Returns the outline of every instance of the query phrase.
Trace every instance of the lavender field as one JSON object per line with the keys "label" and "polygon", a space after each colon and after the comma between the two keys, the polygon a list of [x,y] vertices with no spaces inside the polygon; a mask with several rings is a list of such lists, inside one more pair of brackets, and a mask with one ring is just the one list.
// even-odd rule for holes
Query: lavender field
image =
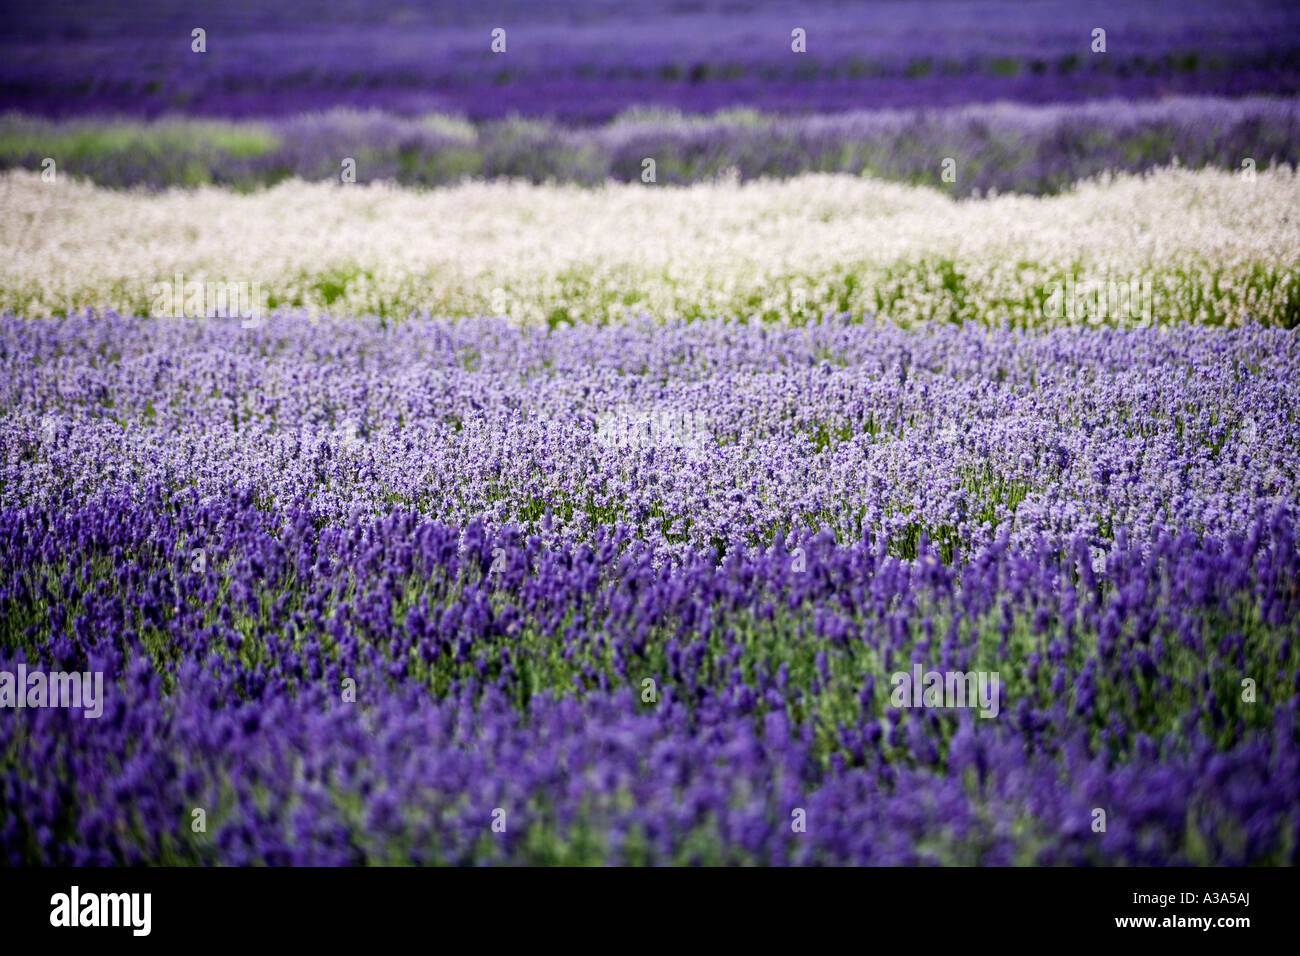
{"label": "lavender field", "polygon": [[[1294,386],[1300,355],[1294,334],[1267,329],[1018,334],[949,329],[909,332],[830,319],[793,330],[709,322],[528,332],[487,319],[464,324],[283,321],[251,335],[236,324],[107,319],[5,323],[3,613],[9,662],[105,671],[113,688],[97,721],[60,710],[11,714],[2,841],[12,862],[1051,863],[1293,863],[1300,762],[1295,739],[1300,562],[1294,529],[1300,437]],[[891,671],[996,671],[1004,681],[980,712],[891,707]],[[207,834],[190,832],[191,807],[207,808]],[[510,823],[497,840],[488,824],[499,809]],[[1091,830],[1093,808],[1109,812],[1105,833]],[[807,812],[807,833],[791,831],[794,811]]]}
{"label": "lavender field", "polygon": [[1300,213],[1297,14],[1290,4],[882,3],[735,8],[711,1],[629,12],[614,3],[229,5],[216,15],[140,0],[103,13],[64,3],[19,12],[0,46],[0,863],[6,866],[259,865],[1293,866],[1300,857]]}
{"label": "lavender field", "polygon": [[[809,114],[873,108],[942,107],[1003,100],[1043,104],[1123,97],[1156,98],[1172,95],[1294,95],[1300,91],[1300,10],[1283,0],[1243,0],[1226,6],[1213,0],[1105,0],[1084,4],[1060,0],[964,0],[802,3],[690,0],[642,6],[610,0],[482,0],[473,4],[414,4],[398,0],[346,0],[340,2],[232,0],[208,9],[178,0],[124,0],[107,11],[67,0],[16,9],[0,42],[0,99],[25,112],[58,117],[99,114],[155,117],[175,112],[212,117],[284,116],[340,107],[379,109],[403,115],[447,112],[479,120],[518,115],[586,124],[606,121],[633,105],[706,113],[741,107],[769,112]],[[194,27],[211,38],[201,60],[192,54]],[[1107,29],[1106,54],[1093,54],[1091,30]],[[805,54],[791,56],[792,29],[805,30]],[[490,32],[505,29],[504,51],[493,51]]]}
{"label": "lavender field", "polygon": [[[795,15],[780,4],[692,0],[642,9],[609,0],[495,0],[487,3],[416,5],[397,0],[331,4],[234,0],[215,10],[196,10],[183,0],[125,0],[101,15],[67,1],[14,12],[10,31],[0,34],[0,168],[34,168],[56,155],[61,170],[111,186],[220,185],[249,190],[291,178],[338,181],[341,157],[355,158],[357,182],[393,181],[426,187],[482,177],[579,182],[640,181],[643,158],[656,158],[659,183],[696,182],[734,168],[744,179],[844,171],[940,187],[956,196],[992,190],[1051,194],[1105,170],[1139,172],[1173,163],[1238,170],[1244,156],[1264,166],[1297,163],[1300,9],[1280,0],[1087,3],[1064,0],[956,0],[804,3]],[[962,157],[962,173],[950,183],[936,175],[937,158]]]}
{"label": "lavender field", "polygon": [[1179,97],[1138,103],[1116,98],[1077,105],[978,104],[945,110],[877,110],[799,117],[735,110],[701,116],[643,109],[627,111],[608,124],[585,128],[516,117],[477,124],[452,116],[400,117],[387,112],[338,109],[289,117],[236,122],[171,117],[152,121],[88,118],[58,121],[10,113],[0,117],[0,169],[39,169],[45,158],[59,155],[65,172],[111,187],[219,186],[245,192],[295,179],[323,182],[339,179],[340,156],[356,160],[358,181],[436,187],[484,179],[597,185],[609,181],[640,183],[645,158],[654,158],[657,184],[690,184],[732,175],[744,181],[791,177],[813,172],[861,174],[914,184],[935,185],[935,157],[963,157],[962,175],[939,188],[961,197],[993,192],[1057,194],[1083,179],[1107,172],[1145,172],[1173,164],[1240,172],[1242,157],[1252,157],[1260,168],[1300,162],[1300,101],[1293,97]]}

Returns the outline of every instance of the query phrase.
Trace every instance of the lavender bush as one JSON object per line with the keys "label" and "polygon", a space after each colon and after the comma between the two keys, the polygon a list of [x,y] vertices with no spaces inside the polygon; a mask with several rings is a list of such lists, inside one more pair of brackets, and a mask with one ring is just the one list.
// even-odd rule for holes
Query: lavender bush
{"label": "lavender bush", "polygon": [[[1297,493],[1297,333],[1276,328],[1013,331],[937,325],[916,332],[828,317],[800,328],[714,321],[520,329],[489,318],[467,322],[274,319],[252,330],[237,322],[140,320],[111,315],[0,322],[0,666],[106,673],[104,715],[0,708],[0,858],[7,863],[1295,863],[1300,840]],[[917,667],[1001,674],[995,717],[958,707],[898,707],[890,675]]]}

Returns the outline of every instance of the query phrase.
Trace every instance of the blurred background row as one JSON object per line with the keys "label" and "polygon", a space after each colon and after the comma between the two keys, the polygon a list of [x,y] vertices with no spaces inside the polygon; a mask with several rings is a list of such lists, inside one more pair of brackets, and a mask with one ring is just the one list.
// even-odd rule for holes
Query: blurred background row
{"label": "blurred background row", "polygon": [[[989,189],[1049,192],[1103,169],[1136,170],[1171,163],[1236,167],[1248,156],[1260,166],[1297,160],[1296,92],[1300,85],[1300,4],[1281,2],[1071,2],[1067,0],[759,3],[700,0],[647,4],[591,0],[418,4],[403,0],[262,3],[234,0],[207,11],[175,0],[124,0],[111,5],[54,1],[7,12],[0,46],[0,167],[37,168],[48,155],[64,170],[110,185],[264,185],[287,177],[336,178],[342,156],[357,158],[357,178],[434,185],[475,176],[589,182],[638,179],[644,157],[655,157],[659,182],[694,181],[733,167],[744,178],[822,170],[866,172],[966,193]],[[963,175],[944,184],[937,167],[942,156],[960,157]]]}

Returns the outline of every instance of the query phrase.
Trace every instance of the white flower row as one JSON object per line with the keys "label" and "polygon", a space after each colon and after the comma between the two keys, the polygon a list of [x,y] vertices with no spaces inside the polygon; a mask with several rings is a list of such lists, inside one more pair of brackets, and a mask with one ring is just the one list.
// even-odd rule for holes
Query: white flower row
{"label": "white flower row", "polygon": [[158,311],[158,290],[181,275],[185,282],[247,283],[258,286],[272,308],[304,308],[312,313],[407,315],[412,311],[451,316],[506,314],[517,322],[618,320],[630,311],[663,317],[730,315],[797,321],[829,311],[870,313],[904,323],[928,319],[966,319],[1040,326],[1097,319],[1097,310],[1061,308],[1062,289],[1087,291],[1122,284],[1144,288],[1153,319],[1238,322],[1247,314],[1269,322],[1298,307],[1297,252],[1300,248],[1300,180],[1286,167],[1247,178],[1214,170],[1171,170],[1088,182],[1055,197],[1000,196],[955,201],[934,190],[843,175],[821,175],[747,184],[727,181],[684,187],[617,183],[596,188],[480,182],[438,190],[293,182],[247,196],[212,188],[155,193],[115,191],[64,179],[52,184],[26,171],[0,175],[1,308],[32,317],[89,307],[141,314]]}

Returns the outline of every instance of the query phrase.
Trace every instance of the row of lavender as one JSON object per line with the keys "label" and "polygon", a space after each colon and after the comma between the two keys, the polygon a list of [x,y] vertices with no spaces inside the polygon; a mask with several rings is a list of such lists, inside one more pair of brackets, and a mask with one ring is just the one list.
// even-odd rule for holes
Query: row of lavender
{"label": "row of lavender", "polygon": [[1002,100],[1054,104],[1102,98],[1157,98],[1174,94],[1294,94],[1300,91],[1300,13],[1286,0],[1139,2],[1108,0],[1081,5],[1067,0],[952,0],[855,4],[826,2],[734,4],[721,0],[639,6],[590,0],[412,5],[399,0],[328,4],[307,0],[272,5],[244,0],[199,10],[182,0],[122,0],[108,14],[94,15],[79,4],[53,3],[12,11],[0,41],[0,104],[45,116],[73,116],[89,112],[132,115],[283,116],[336,107],[380,108],[406,115],[441,112],[488,120],[518,114],[576,122],[602,122],[636,104],[707,113],[742,105],[774,112],[821,113],[868,108],[948,106]]}
{"label": "row of lavender", "polygon": [[[102,715],[55,708],[0,709],[0,858],[10,863],[229,862],[1295,863],[1300,841],[1297,493],[1300,429],[1294,390],[1300,339],[1282,329],[1006,332],[933,326],[919,333],[829,319],[797,329],[719,322],[535,329],[492,322],[367,321],[161,322],[110,317],[0,322],[0,669],[103,672]],[[898,695],[896,675],[922,671],[996,676],[979,709]]]}
{"label": "row of lavender", "polygon": [[[1108,101],[1072,106],[970,106],[947,110],[878,111],[809,117],[780,117],[742,111],[692,118],[643,110],[633,111],[602,127],[577,129],[543,121],[511,119],[475,125],[445,117],[409,119],[382,112],[332,111],[264,121],[221,123],[173,118],[152,123],[87,119],[59,122],[11,114],[0,118],[0,168],[55,169],[108,186],[190,186],[209,183],[245,190],[274,184],[288,177],[339,182],[345,171],[357,182],[392,181],[408,185],[437,186],[472,179],[505,178],[597,184],[609,180],[668,184],[704,181],[732,171],[742,179],[783,178],[810,172],[846,172],[939,187],[958,196],[990,191],[1050,194],[1103,172],[1139,172],[1177,162],[1191,168],[1210,166],[1237,171],[1300,162],[1300,99],[1231,99],[1205,97],[1138,103]],[[944,178],[944,162],[953,163],[954,175]]]}

